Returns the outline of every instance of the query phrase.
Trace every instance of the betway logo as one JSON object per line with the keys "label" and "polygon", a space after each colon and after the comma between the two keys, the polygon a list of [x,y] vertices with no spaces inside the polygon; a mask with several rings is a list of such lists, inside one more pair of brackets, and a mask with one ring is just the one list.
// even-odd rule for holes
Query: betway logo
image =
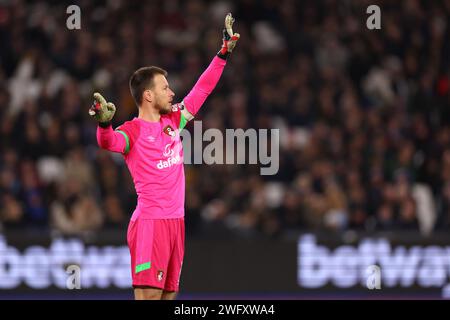
{"label": "betway logo", "polygon": [[43,289],[54,286],[62,289],[66,289],[68,275],[65,268],[69,265],[78,265],[81,271],[81,288],[106,288],[112,286],[120,288],[131,288],[130,257],[128,247],[124,246],[112,246],[98,247],[93,245],[87,246],[79,239],[65,240],[59,239],[53,240],[48,248],[35,245],[28,247],[22,253],[16,248],[7,244],[4,238],[0,235],[0,289],[13,289],[18,287],[22,284],[34,289]]}
{"label": "betway logo", "polygon": [[396,286],[409,287],[415,284],[425,288],[448,286],[443,289],[444,294],[449,287],[448,283],[450,275],[450,246],[414,246],[407,248],[401,245],[392,248],[388,240],[384,238],[376,239],[365,238],[361,240],[357,246],[343,245],[333,249],[317,244],[315,236],[311,235],[305,235],[300,238],[298,244],[298,283],[301,287],[310,288],[320,288],[330,283],[337,287],[346,288],[358,285],[365,287],[367,279],[366,269],[371,265],[379,265],[381,272],[382,287],[392,287]]}
{"label": "betway logo", "polygon": [[178,154],[174,157],[167,158],[169,159],[165,161],[161,160],[158,162],[157,167],[158,169],[162,169],[170,167],[180,162],[181,160],[181,158],[179,154]]}

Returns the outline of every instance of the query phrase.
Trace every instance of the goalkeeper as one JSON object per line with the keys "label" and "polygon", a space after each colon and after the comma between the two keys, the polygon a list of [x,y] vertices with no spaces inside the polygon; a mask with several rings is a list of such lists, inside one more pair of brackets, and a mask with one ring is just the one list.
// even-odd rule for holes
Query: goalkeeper
{"label": "goalkeeper", "polygon": [[138,198],[137,204],[128,227],[127,238],[131,259],[132,283],[136,299],[175,299],[178,291],[184,252],[185,227],[184,222],[185,180],[183,162],[183,151],[179,132],[195,115],[218,82],[228,58],[239,39],[239,34],[233,32],[232,27],[234,20],[229,13],[225,19],[225,28],[223,32],[223,45],[187,96],[179,103],[173,104],[174,93],[170,88],[165,70],[153,66],[140,68],[130,77],[129,88],[139,110],[138,117],[124,123],[114,131],[110,123],[116,110],[114,104],[108,102],[98,93],[94,93],[94,105],[89,109],[89,114],[98,121],[97,140],[100,147],[113,152],[122,153],[133,179]]}

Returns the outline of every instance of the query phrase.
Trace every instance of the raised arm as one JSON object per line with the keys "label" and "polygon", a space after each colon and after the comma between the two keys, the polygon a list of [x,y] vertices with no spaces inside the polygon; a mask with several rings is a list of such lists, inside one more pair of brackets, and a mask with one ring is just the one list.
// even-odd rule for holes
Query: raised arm
{"label": "raised arm", "polygon": [[203,73],[193,88],[185,98],[184,97],[183,103],[187,110],[193,115],[195,115],[213,90],[217,84],[221,76],[228,57],[234,48],[240,37],[239,33],[233,33],[232,27],[234,20],[230,12],[225,19],[225,27],[223,30],[223,43],[221,48],[208,67]]}
{"label": "raised arm", "polygon": [[216,56],[212,61],[208,67],[203,73],[200,77],[195,85],[189,93],[183,100],[184,105],[191,114],[195,115],[213,90],[217,84],[222,74],[224,67],[227,61]]}

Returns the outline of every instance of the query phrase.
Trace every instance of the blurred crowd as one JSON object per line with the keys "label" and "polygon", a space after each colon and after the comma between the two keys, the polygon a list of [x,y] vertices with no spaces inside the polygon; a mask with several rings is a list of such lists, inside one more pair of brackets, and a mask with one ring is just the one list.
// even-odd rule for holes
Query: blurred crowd
{"label": "blurred crowd", "polygon": [[[116,0],[78,2],[81,12],[81,30],[69,30],[66,26],[68,4],[60,1],[38,2],[11,0],[0,4],[0,224],[3,231],[30,227],[62,234],[89,234],[103,228],[125,229],[136,204],[136,196],[131,177],[121,156],[101,150],[96,143],[96,124],[88,115],[93,91],[99,91],[117,106],[114,127],[138,114],[128,88],[128,78],[140,66],[155,65],[167,69],[169,82],[180,102],[220,47],[223,18],[230,10],[236,19],[234,29],[242,35],[217,87],[197,116],[205,129],[212,128],[280,128],[280,170],[275,176],[260,176],[258,165],[186,165],[186,221],[188,234],[199,235],[210,232],[235,232],[240,234],[277,236],[301,230],[335,232],[349,231],[384,232],[409,231],[424,235],[450,230],[450,0],[424,1],[252,0],[234,1],[169,0],[148,2]],[[368,30],[366,7],[377,3],[381,9],[381,30]]]}

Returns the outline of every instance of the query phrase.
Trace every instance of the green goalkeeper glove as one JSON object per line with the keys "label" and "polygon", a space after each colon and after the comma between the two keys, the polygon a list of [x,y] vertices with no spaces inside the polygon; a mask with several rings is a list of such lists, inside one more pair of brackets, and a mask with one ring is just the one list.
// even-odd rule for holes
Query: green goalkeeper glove
{"label": "green goalkeeper glove", "polygon": [[225,59],[227,59],[228,55],[232,52],[235,46],[240,37],[241,36],[237,33],[233,33],[232,26],[235,20],[232,16],[231,13],[228,13],[225,18],[225,27],[223,30],[223,43],[221,49],[217,54],[220,58]]}
{"label": "green goalkeeper glove", "polygon": [[111,121],[116,111],[116,108],[114,104],[110,102],[108,103],[105,99],[101,94],[96,92],[93,97],[94,97],[94,102],[92,106],[89,110],[89,115],[96,119],[99,122],[99,126],[104,127],[108,127],[111,123]]}

